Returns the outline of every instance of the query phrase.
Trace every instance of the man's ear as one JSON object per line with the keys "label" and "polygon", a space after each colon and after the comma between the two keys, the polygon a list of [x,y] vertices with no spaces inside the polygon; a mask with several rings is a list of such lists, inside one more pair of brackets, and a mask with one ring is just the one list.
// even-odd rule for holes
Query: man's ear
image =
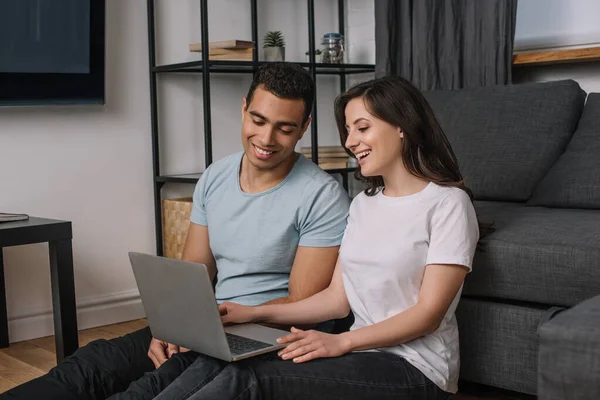
{"label": "man's ear", "polygon": [[243,97],[242,102],[242,106],[241,110],[242,116],[243,117],[246,111],[247,107],[246,97]]}
{"label": "man's ear", "polygon": [[300,132],[299,138],[298,140],[302,139],[302,138],[306,131],[312,119],[309,117],[302,127],[301,130],[301,134]]}

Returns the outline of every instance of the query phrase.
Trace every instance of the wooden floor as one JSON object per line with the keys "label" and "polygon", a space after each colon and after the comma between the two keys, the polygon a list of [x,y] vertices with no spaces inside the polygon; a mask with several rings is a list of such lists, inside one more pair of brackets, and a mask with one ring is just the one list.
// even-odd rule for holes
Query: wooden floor
{"label": "wooden floor", "polygon": [[[8,348],[0,349],[0,394],[11,388],[47,373],[56,363],[54,336],[13,343]],[[138,320],[79,331],[79,341],[80,347],[96,339],[112,339],[147,326],[146,320]]]}
{"label": "wooden floor", "polygon": [[[54,337],[50,336],[11,344],[9,348],[0,349],[0,394],[11,388],[47,373],[50,369],[56,365]],[[80,347],[96,339],[112,339],[147,326],[146,320],[136,320],[128,322],[80,331],[79,338]],[[469,386],[458,395],[453,398],[457,400],[528,400],[534,398],[530,396],[524,396],[479,386]]]}

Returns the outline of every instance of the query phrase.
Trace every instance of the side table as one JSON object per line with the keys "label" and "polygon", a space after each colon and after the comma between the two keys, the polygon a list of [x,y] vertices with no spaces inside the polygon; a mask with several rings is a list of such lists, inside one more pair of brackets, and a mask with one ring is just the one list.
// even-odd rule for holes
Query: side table
{"label": "side table", "polygon": [[72,222],[31,217],[27,220],[0,223],[0,347],[9,347],[9,342],[3,257],[3,248],[13,246],[45,242],[49,242],[49,252],[53,309],[56,351],[57,364],[77,350],[78,346],[78,334],[75,295],[73,267],[72,242]]}

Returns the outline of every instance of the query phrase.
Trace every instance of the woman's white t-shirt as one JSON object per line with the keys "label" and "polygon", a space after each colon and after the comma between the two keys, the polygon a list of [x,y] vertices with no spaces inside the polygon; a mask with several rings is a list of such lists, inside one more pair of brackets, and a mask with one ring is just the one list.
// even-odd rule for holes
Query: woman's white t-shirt
{"label": "woman's white t-shirt", "polygon": [[[403,312],[416,304],[426,266],[430,264],[456,264],[468,267],[470,272],[479,233],[477,220],[470,198],[463,190],[429,183],[427,187],[415,194],[402,197],[388,197],[381,192],[371,197],[361,193],[352,201],[347,225],[340,251],[344,287],[355,318],[352,330],[375,324]],[[397,346],[379,349],[402,356],[444,391],[456,393],[460,366],[458,329],[454,313],[462,291],[462,286],[437,330],[433,333]]]}

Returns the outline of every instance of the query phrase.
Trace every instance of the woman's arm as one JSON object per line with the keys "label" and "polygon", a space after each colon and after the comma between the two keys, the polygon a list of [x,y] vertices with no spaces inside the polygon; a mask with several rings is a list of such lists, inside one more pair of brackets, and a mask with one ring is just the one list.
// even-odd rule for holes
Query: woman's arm
{"label": "woman's arm", "polygon": [[291,303],[283,304],[273,304],[249,307],[231,303],[224,303],[219,306],[224,323],[236,323],[255,322],[282,325],[306,325],[344,317],[349,314],[350,309],[343,284],[340,262],[338,258],[331,282],[327,288],[305,299]]}
{"label": "woman's arm", "polygon": [[376,324],[343,334],[350,344],[350,350],[365,350],[386,347],[401,344],[436,331],[460,288],[468,271],[466,267],[457,265],[428,265],[426,268],[417,304],[403,312]]}
{"label": "woman's arm", "polygon": [[441,265],[433,264],[426,267],[422,284],[417,304],[410,308],[396,315],[376,324],[337,335],[331,335],[320,332],[296,330],[283,338],[280,343],[292,343],[279,353],[285,359],[292,359],[296,362],[303,362],[316,358],[338,356],[354,350],[366,350],[387,347],[401,344],[433,332],[438,328],[460,288],[468,271],[466,267],[458,265]]}

